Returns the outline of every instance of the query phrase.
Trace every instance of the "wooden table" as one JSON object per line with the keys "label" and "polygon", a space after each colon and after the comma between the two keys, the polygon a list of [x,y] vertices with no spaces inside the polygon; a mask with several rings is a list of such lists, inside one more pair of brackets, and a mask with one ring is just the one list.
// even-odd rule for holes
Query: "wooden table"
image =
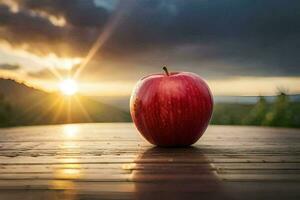
{"label": "wooden table", "polygon": [[204,135],[192,148],[156,148],[146,142],[140,137],[132,124],[128,123],[116,123],[114,124],[87,124],[27,127],[0,129],[0,199],[32,200],[41,199],[66,199],[70,200],[77,199],[300,199],[300,130],[294,129],[286,129],[222,126],[210,126]]}

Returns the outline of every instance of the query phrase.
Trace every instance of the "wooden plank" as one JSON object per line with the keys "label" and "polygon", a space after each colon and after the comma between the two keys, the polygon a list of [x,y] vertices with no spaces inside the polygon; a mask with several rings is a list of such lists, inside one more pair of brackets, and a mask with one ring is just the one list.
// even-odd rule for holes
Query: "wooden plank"
{"label": "wooden plank", "polygon": [[[132,124],[124,123],[108,124],[86,124],[26,127],[0,129],[0,199],[86,199],[180,199],[186,198],[191,199],[230,199],[234,198],[241,199],[299,199],[300,165],[300,129],[282,129],[251,127],[211,126],[200,140],[191,148],[154,148],[141,138]],[[266,191],[258,187],[267,186]],[[276,195],[277,191],[281,191],[280,195]],[[262,191],[259,195],[257,191]]]}

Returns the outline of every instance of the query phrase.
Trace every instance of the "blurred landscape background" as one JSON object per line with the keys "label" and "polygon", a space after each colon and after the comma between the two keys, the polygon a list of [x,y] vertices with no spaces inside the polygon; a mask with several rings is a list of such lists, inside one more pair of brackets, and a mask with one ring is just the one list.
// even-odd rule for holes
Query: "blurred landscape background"
{"label": "blurred landscape background", "polygon": [[[48,93],[25,85],[9,79],[0,79],[0,127],[30,125],[51,124],[74,123],[109,122],[131,122],[129,111],[129,97],[116,98],[106,97],[67,96],[63,96],[59,93]],[[274,96],[216,96],[213,115],[211,124],[224,125],[246,125],[263,126],[286,127],[300,127],[300,95],[288,95],[283,91],[278,90],[278,95]]]}
{"label": "blurred landscape background", "polygon": [[300,127],[299,115],[300,111],[300,29],[299,0],[263,0],[257,1],[247,0],[91,0],[0,0],[0,127],[28,125],[87,122],[130,122],[129,97],[134,86],[139,79],[150,74],[162,72],[161,67],[167,64],[169,71],[186,71],[196,73],[206,80],[214,96],[215,103],[211,124],[268,126],[279,127]]}

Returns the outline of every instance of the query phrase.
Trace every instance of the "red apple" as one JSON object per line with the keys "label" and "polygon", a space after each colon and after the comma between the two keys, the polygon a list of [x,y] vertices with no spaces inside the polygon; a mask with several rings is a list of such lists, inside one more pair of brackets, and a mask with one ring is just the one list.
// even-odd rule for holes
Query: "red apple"
{"label": "red apple", "polygon": [[175,72],[169,73],[166,67],[164,66],[165,74],[155,74],[144,77],[138,82],[132,94],[130,101],[130,112],[133,120],[137,128],[147,141],[158,146],[187,146],[193,144],[202,136],[208,125],[212,114],[213,106],[213,99],[209,88],[205,81],[195,74],[188,72]]}

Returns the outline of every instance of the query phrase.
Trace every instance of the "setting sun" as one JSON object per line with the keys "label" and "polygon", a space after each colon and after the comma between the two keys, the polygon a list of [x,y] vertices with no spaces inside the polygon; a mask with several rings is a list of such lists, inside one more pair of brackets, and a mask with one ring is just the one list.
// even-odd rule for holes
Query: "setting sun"
{"label": "setting sun", "polygon": [[65,79],[67,80],[63,80],[59,85],[60,91],[65,95],[71,96],[72,95],[76,94],[78,91],[78,87],[76,81],[72,79]]}

